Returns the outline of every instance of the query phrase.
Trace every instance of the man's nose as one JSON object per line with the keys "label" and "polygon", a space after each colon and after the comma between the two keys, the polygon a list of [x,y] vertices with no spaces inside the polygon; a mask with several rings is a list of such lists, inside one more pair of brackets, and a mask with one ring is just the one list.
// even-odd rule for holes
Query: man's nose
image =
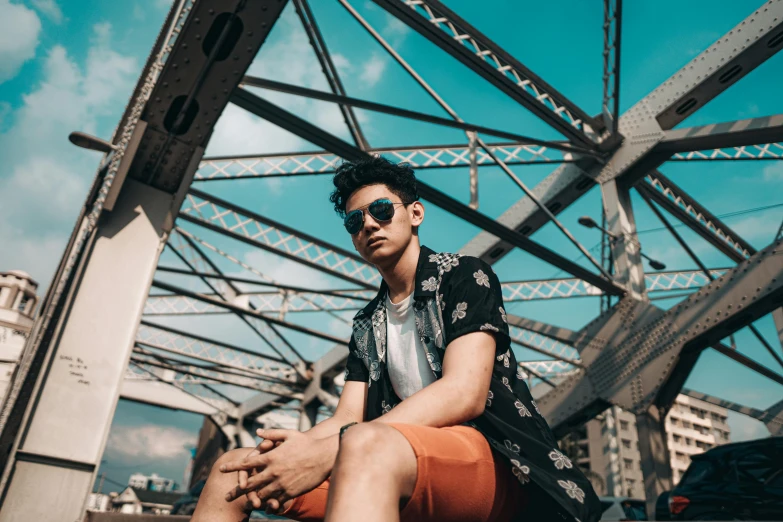
{"label": "man's nose", "polygon": [[365,212],[364,219],[364,231],[374,231],[380,229],[380,225],[375,219],[369,212]]}

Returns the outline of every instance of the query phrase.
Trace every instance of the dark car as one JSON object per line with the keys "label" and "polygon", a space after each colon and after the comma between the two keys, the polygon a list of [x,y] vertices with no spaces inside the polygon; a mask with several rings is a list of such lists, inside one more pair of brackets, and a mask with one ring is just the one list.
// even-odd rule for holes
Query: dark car
{"label": "dark car", "polygon": [[669,510],[669,505],[670,491],[666,491],[660,494],[656,502],[655,509],[655,516],[654,520],[659,521],[667,521],[671,520],[671,516]]}
{"label": "dark car", "polygon": [[783,437],[773,437],[765,439],[724,445],[691,457],[691,464],[679,483],[670,493],[669,506],[672,520],[783,520]]}

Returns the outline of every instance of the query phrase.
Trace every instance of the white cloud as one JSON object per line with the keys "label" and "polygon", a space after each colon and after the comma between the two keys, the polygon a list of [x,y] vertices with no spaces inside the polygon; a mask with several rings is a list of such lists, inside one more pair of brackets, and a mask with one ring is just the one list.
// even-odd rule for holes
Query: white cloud
{"label": "white cloud", "polygon": [[8,0],[0,0],[0,83],[14,77],[24,63],[35,56],[35,52],[38,45],[41,26],[41,21],[35,12],[24,5],[13,3]]}
{"label": "white cloud", "polygon": [[779,214],[770,212],[765,215],[749,216],[733,222],[730,226],[740,237],[750,241],[756,240],[765,245],[773,239],[780,223]]}
{"label": "white cloud", "polygon": [[[312,73],[320,70],[315,54],[293,9],[285,10],[276,26],[274,35],[282,36],[264,46],[248,70],[248,75],[321,90],[328,90],[328,85],[323,75]],[[295,151],[315,148],[304,140],[233,105],[229,105],[221,116],[217,123],[207,151],[207,155],[224,155]],[[250,89],[268,100],[340,137],[348,138],[347,130],[338,107],[334,104],[329,104],[273,92]],[[337,67],[346,70],[350,67],[349,59],[336,53],[333,58]],[[279,187],[279,182],[274,182],[270,185],[274,191]]]}
{"label": "white cloud", "polygon": [[729,410],[728,415],[728,423],[731,430],[731,442],[738,442],[770,437],[769,431],[763,423],[757,420]]}
{"label": "white cloud", "polygon": [[54,46],[42,62],[42,82],[23,97],[23,105],[13,113],[13,125],[0,135],[0,156],[4,161],[4,168],[0,173],[0,205],[5,215],[0,227],[0,242],[3,246],[2,265],[4,269],[22,268],[44,285],[48,282],[62,252],[99,161],[99,155],[75,148],[66,139],[71,131],[80,130],[106,137],[107,123],[113,125],[132,88],[139,67],[136,59],[120,54],[110,47],[111,28],[107,23],[94,26],[94,33],[84,66],[80,67],[62,46]]}
{"label": "white cloud", "polygon": [[195,435],[174,427],[154,425],[147,424],[133,427],[115,427],[111,433],[107,445],[107,450],[131,458],[157,459],[166,460],[184,456],[188,454],[189,448],[195,445],[196,441]]}
{"label": "white cloud", "polygon": [[331,55],[332,60],[340,75],[343,76],[349,71],[350,71],[352,67],[349,59],[343,55],[339,53],[335,53]]}
{"label": "white cloud", "polygon": [[392,15],[388,15],[386,24],[381,31],[382,35],[395,47],[401,45],[402,43],[411,31],[410,27]]}
{"label": "white cloud", "polygon": [[363,64],[360,79],[364,84],[364,88],[369,88],[375,86],[381,78],[385,70],[387,61],[381,56],[377,54],[374,54]]}
{"label": "white cloud", "polygon": [[34,7],[41,12],[56,24],[60,24],[63,19],[63,14],[58,4],[53,0],[32,0],[31,2]]}
{"label": "white cloud", "polygon": [[776,161],[771,164],[765,167],[763,170],[764,179],[767,181],[783,181],[783,161]]}

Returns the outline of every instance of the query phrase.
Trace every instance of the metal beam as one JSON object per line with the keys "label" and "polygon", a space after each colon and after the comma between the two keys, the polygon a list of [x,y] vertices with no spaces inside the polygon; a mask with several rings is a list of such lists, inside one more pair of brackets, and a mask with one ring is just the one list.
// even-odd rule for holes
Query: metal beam
{"label": "metal beam", "polygon": [[190,377],[198,379],[200,384],[225,384],[242,388],[270,394],[290,399],[297,399],[301,397],[299,388],[266,381],[251,375],[244,375],[235,371],[227,371],[218,367],[184,364],[177,360],[164,358],[145,347],[137,345],[131,358],[133,363],[175,372]]}
{"label": "metal beam", "polygon": [[600,126],[589,116],[572,102],[502,49],[495,43],[439,1],[427,0],[408,2],[401,0],[372,0],[377,4],[431,41],[542,119],[574,143],[587,147],[595,147],[592,135]]}
{"label": "metal beam", "polygon": [[164,408],[186,411],[193,413],[205,415],[228,415],[224,412],[231,412],[234,406],[231,402],[209,393],[204,386],[197,385],[187,386],[175,381],[175,372],[165,372],[153,367],[145,368],[134,363],[130,363],[126,371],[120,393],[120,398],[132,401]]}
{"label": "metal beam", "polygon": [[[240,179],[252,179],[323,175],[332,175],[341,158],[325,151],[299,153],[216,157],[204,158],[193,180],[198,182]],[[456,144],[436,146],[375,148],[367,151],[372,154],[386,156],[396,162],[407,162],[416,170],[471,168],[471,145]],[[572,163],[579,157],[556,149],[520,143],[490,143],[486,146],[505,164],[511,166]],[[697,161],[749,161],[783,160],[783,143],[768,143],[768,144],[715,149],[675,154],[667,160],[676,162]],[[491,156],[480,148],[476,148],[476,167],[496,166]]]}
{"label": "metal beam", "polygon": [[[602,289],[607,293],[614,295],[622,295],[624,291],[620,286],[589,271],[577,264],[542,246],[519,233],[504,226],[495,220],[473,210],[467,206],[419,180],[418,191],[423,198],[432,203],[478,227],[506,240],[510,243],[559,268]],[[355,160],[368,157],[366,153],[312,125],[298,117],[242,89],[237,89],[232,100],[237,105],[307,140],[349,160]]]}
{"label": "metal beam", "polygon": [[[598,182],[619,178],[626,184],[632,184],[666,160],[667,155],[655,146],[665,137],[664,131],[672,128],[783,47],[780,31],[783,27],[783,3],[769,0],[761,9],[753,13],[630,109],[620,119],[620,130],[626,138],[622,146],[602,165],[591,162],[561,166],[532,190],[554,214],[561,212]],[[522,199],[497,218],[502,224],[530,236],[549,221],[528,199]],[[487,263],[494,263],[511,250],[509,244],[486,232],[481,232],[460,251],[482,258]]]}
{"label": "metal beam", "polygon": [[122,383],[120,391],[120,398],[134,402],[208,416],[220,413],[219,409],[170,384],[156,380],[131,378],[126,378]]}
{"label": "metal beam", "polygon": [[277,358],[224,342],[211,339],[188,332],[146,321],[142,321],[137,331],[135,343],[182,356],[218,365],[224,367],[237,369],[264,379],[284,383],[295,384],[299,382],[296,371],[283,359]]}
{"label": "metal beam", "polygon": [[756,252],[755,248],[743,239],[712,213],[673,182],[657,171],[652,171],[645,179],[643,183],[638,183],[635,188],[641,193],[654,201],[734,261],[739,262],[748,258]]}
{"label": "metal beam", "polygon": [[[201,266],[206,271],[212,272],[218,275],[222,275],[221,271],[201,250],[196,243],[195,238],[177,227],[174,237],[175,243],[166,243],[175,253],[190,269],[195,271],[197,266]],[[238,315],[237,317],[249,327],[265,344],[281,357],[287,360],[283,354],[287,349],[297,358],[304,361],[304,359],[298,351],[277,329],[274,325],[266,321],[260,321],[254,318]],[[202,281],[217,294],[218,298],[227,301],[236,301],[242,295],[233,283],[223,280],[211,280],[201,277]],[[292,365],[301,374],[302,368]],[[252,308],[253,304],[247,303]]]}
{"label": "metal beam", "polygon": [[224,308],[232,312],[259,318],[265,322],[293,330],[308,335],[335,343],[348,345],[346,340],[336,337],[305,327],[264,315],[262,313],[247,307],[225,301],[209,296],[197,293],[165,282],[153,280],[152,285],[153,287],[168,291],[195,299],[219,307]]}
{"label": "metal beam", "polygon": [[710,149],[718,149],[750,146],[758,144],[772,144],[783,140],[783,115],[769,116],[687,128],[680,128],[666,131],[663,139],[658,146],[659,150],[672,154]]}
{"label": "metal beam", "polygon": [[[338,289],[328,293],[312,292],[288,292],[285,296],[278,292],[268,291],[244,291],[241,295],[254,298],[253,304],[259,312],[279,314],[282,310],[288,313],[323,311],[332,312],[360,310],[377,292],[373,290],[352,290]],[[511,303],[563,298],[596,297],[604,295],[601,290],[579,279],[549,279],[541,280],[506,282],[501,283],[504,302]],[[228,314],[229,312],[213,305],[178,295],[149,295],[144,310],[144,316],[166,316],[212,314]],[[700,270],[685,270],[645,273],[645,284],[648,293],[661,293],[682,290],[695,290],[707,284],[710,279]],[[712,277],[717,278],[725,273],[726,268],[710,269]],[[205,294],[215,298],[215,294]]]}
{"label": "metal beam", "polygon": [[353,253],[296,230],[209,194],[192,189],[180,214],[179,218],[209,229],[218,232],[255,247],[268,251],[355,284],[366,289],[377,289],[380,284],[380,275],[375,268]]}
{"label": "metal beam", "polygon": [[621,52],[621,44],[622,0],[604,0],[604,15],[603,30],[604,36],[603,59],[603,94],[602,113],[609,137],[616,139],[618,120],[620,116],[619,102]]}
{"label": "metal beam", "polygon": [[709,150],[693,151],[685,153],[675,153],[668,161],[673,162],[696,161],[771,161],[783,160],[783,143],[769,143],[738,147],[721,148]]}
{"label": "metal beam", "polygon": [[[300,19],[326,79],[333,93],[344,96],[346,93],[335,65],[307,0],[293,0],[296,11]],[[339,106],[345,122],[357,146],[363,150],[369,149],[369,145],[362,131],[357,118],[351,107],[343,103]]]}
{"label": "metal beam", "polygon": [[242,81],[243,85],[301,96],[313,99],[342,104],[348,106],[425,122],[466,131],[478,132],[499,138],[504,138],[529,145],[536,145],[572,153],[600,157],[599,153],[586,149],[580,148],[564,142],[542,140],[458,120],[439,117],[419,112],[360,99],[332,94],[317,90],[251,76],[245,76]]}
{"label": "metal beam", "polygon": [[[585,367],[585,375],[567,379],[555,390],[540,400],[539,405],[556,433],[563,433],[613,404],[640,415],[652,404],[667,406],[672,403],[702,351],[711,346],[721,349],[720,340],[728,336],[778,307],[783,295],[783,269],[781,243],[777,241],[667,311],[663,311],[646,302],[626,298],[620,301],[609,314],[604,314],[581,330],[582,341],[575,343]],[[738,352],[727,348],[734,355]]]}

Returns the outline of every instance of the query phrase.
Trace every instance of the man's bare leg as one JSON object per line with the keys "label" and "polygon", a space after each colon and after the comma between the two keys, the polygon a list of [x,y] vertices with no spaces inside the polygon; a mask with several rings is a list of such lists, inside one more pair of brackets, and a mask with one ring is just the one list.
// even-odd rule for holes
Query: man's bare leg
{"label": "man's bare leg", "polygon": [[238,486],[238,473],[223,473],[219,471],[220,465],[245,458],[252,448],[240,448],[224,453],[213,466],[205,486],[200,497],[191,522],[243,522],[249,519],[249,514],[252,509],[244,495],[229,503],[225,498],[228,492]]}
{"label": "man's bare leg", "polygon": [[350,428],[344,435],[332,474],[325,520],[339,522],[398,522],[401,508],[413,493],[417,477],[417,462],[415,453],[405,437],[395,428],[378,423],[363,423]]}

